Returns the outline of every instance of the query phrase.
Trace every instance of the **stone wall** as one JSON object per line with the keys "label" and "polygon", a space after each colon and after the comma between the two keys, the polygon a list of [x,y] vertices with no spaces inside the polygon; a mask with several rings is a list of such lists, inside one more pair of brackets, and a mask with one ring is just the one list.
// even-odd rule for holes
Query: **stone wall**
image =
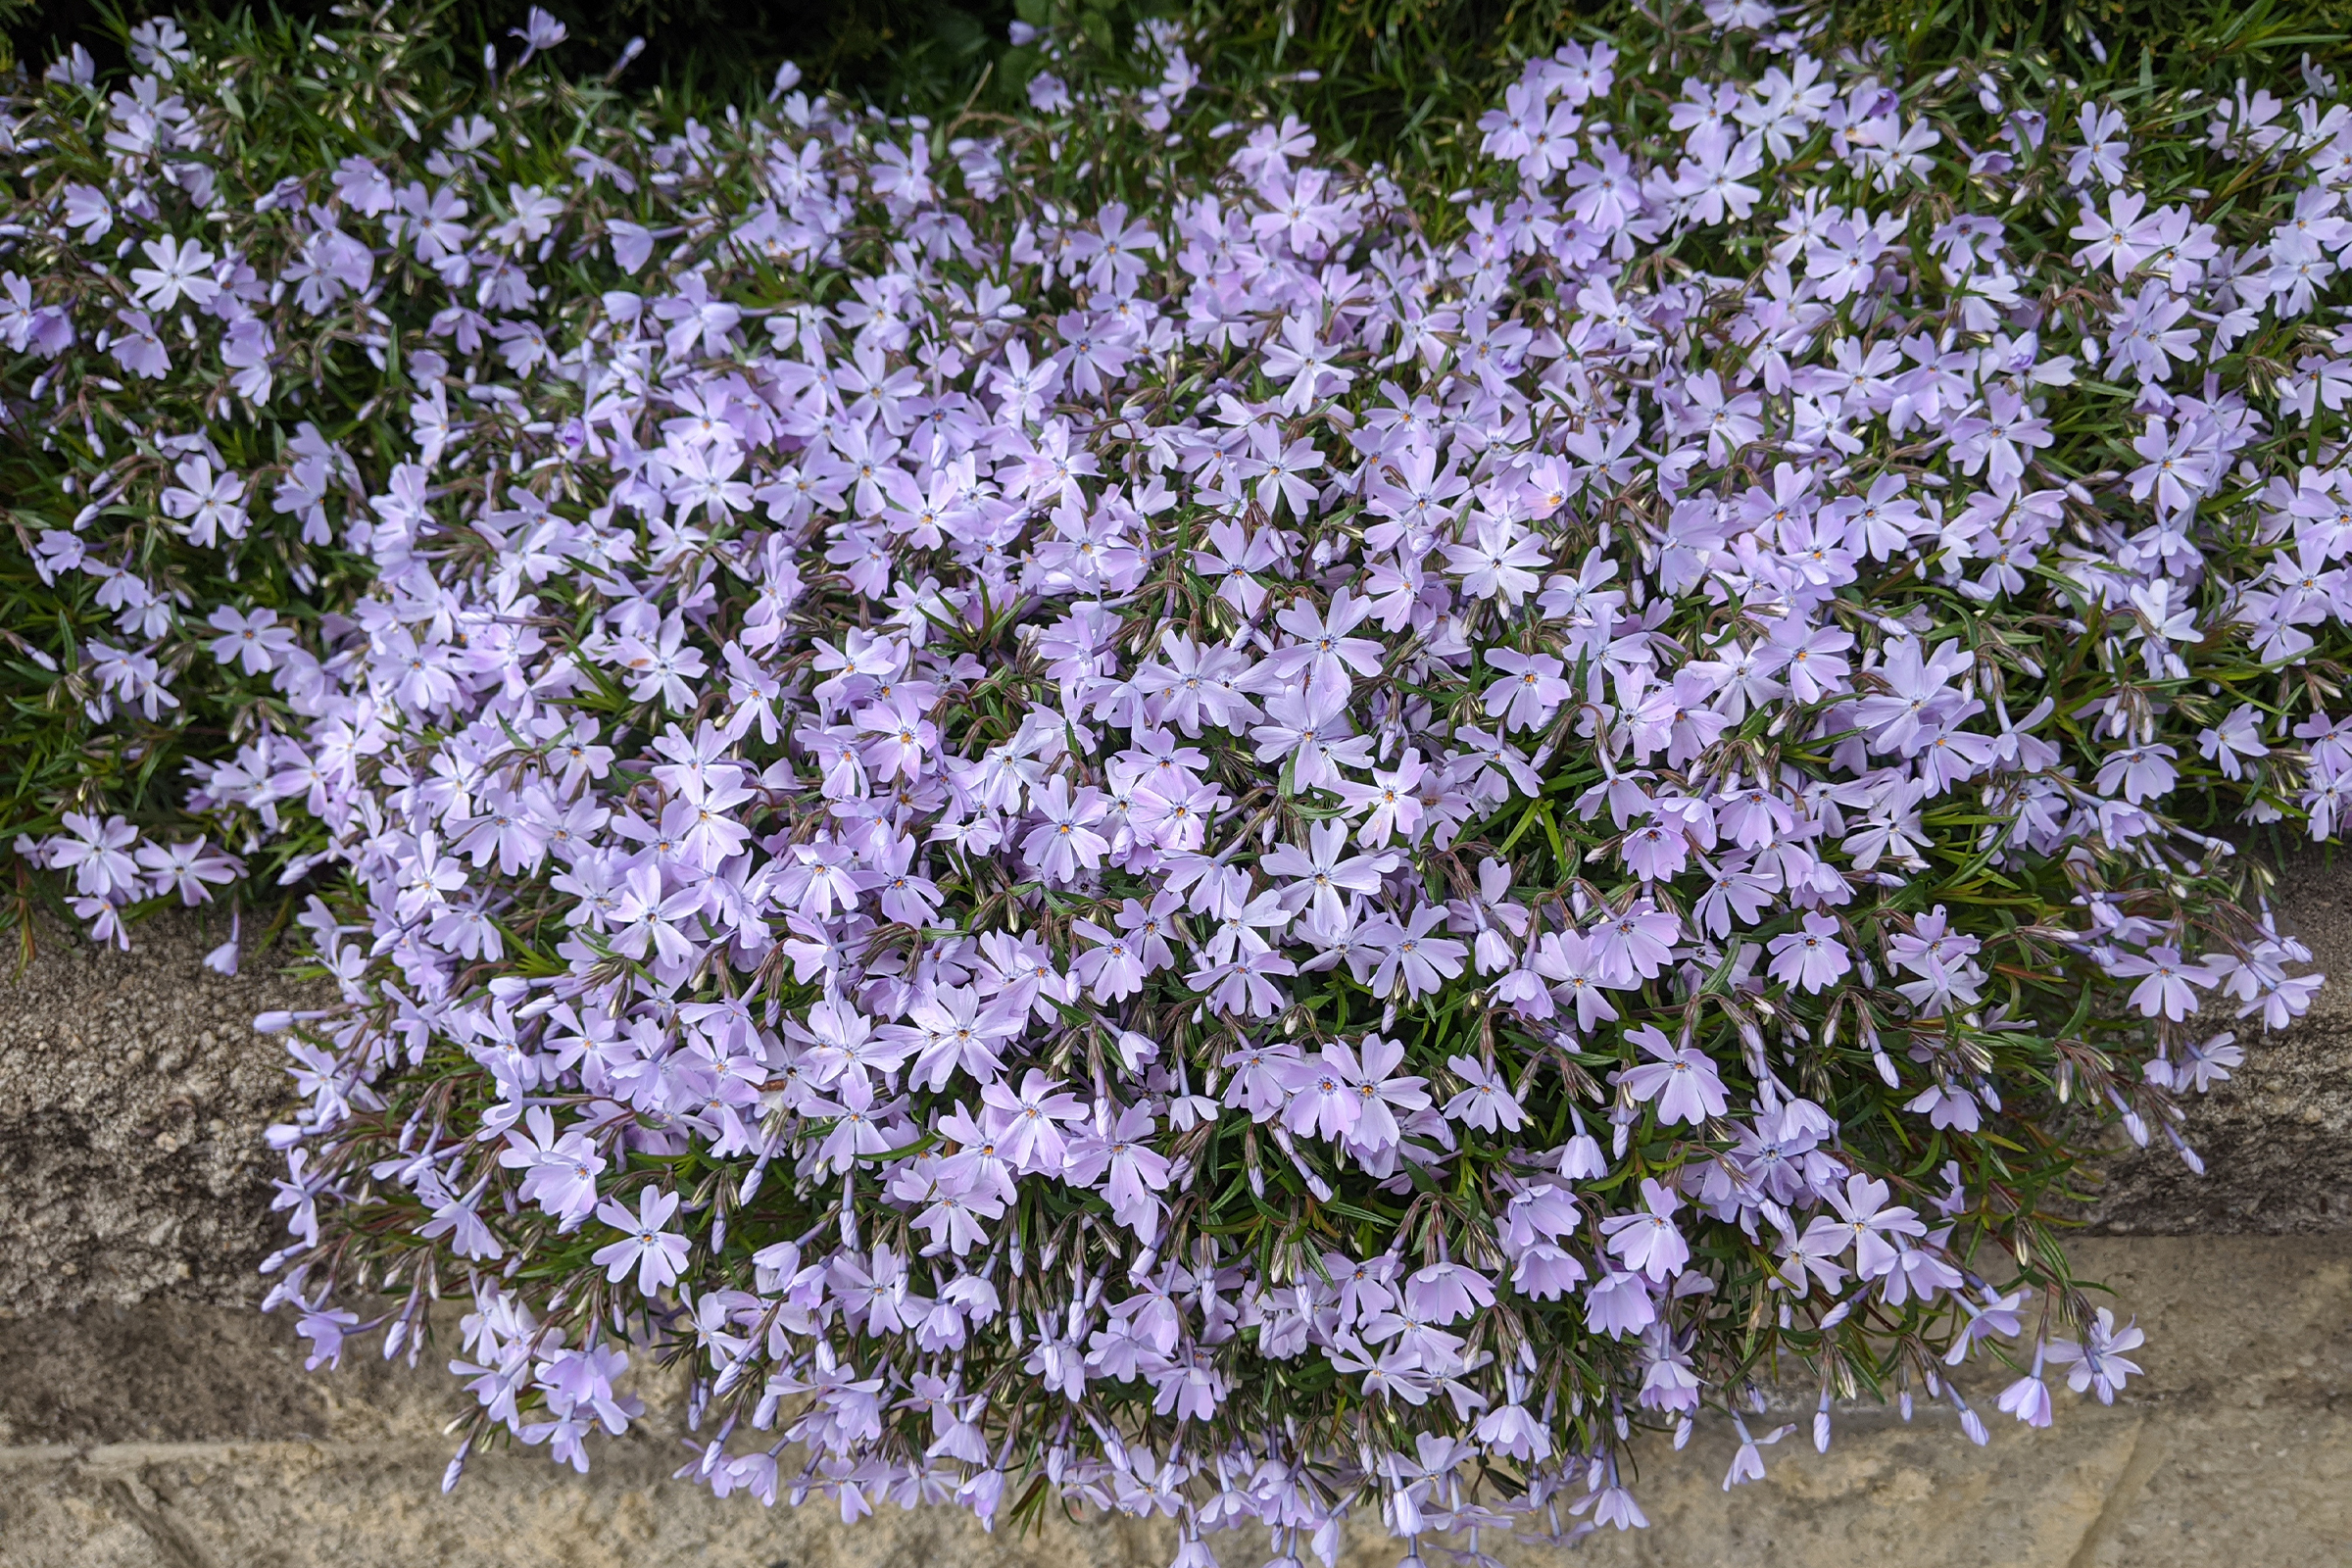
{"label": "stone wall", "polygon": [[21,975],[0,959],[0,1211],[9,1217],[0,1251],[0,1310],[18,1312],[159,1298],[222,1303],[256,1300],[256,1267],[280,1239],[269,1202],[283,1161],[262,1144],[262,1131],[292,1105],[282,1040],[257,1035],[250,1024],[259,1011],[301,1005],[305,992],[279,978],[269,956],[248,954],[240,979],[206,971],[201,956],[224,936],[188,915],[167,914],[140,928],[131,953],[95,948],[52,926],[36,933],[35,956]]}
{"label": "stone wall", "polygon": [[[2111,1135],[2115,1155],[2103,1173],[2105,1188],[2087,1217],[2095,1229],[2114,1234],[2341,1234],[2352,1230],[2352,862],[2339,851],[2295,853],[2280,867],[2278,923],[2312,949],[2316,967],[2330,977],[2306,1017],[2284,1033],[2266,1037],[2239,1025],[2247,1060],[2231,1082],[2221,1085],[2193,1106],[2187,1134],[2212,1174],[2196,1176],[2161,1142],[2148,1152],[2132,1151],[2119,1129]],[[2217,1008],[2216,1028],[2231,1027],[2227,1009]]]}
{"label": "stone wall", "polygon": [[[102,952],[51,931],[21,977],[0,976],[0,1568],[230,1565],[633,1564],[684,1558],[724,1568],[825,1568],[935,1561],[980,1568],[1164,1563],[1165,1524],[1100,1520],[1022,1539],[987,1536],[958,1514],[896,1511],[846,1530],[820,1508],[770,1511],[665,1479],[684,1453],[680,1433],[652,1420],[580,1479],[533,1454],[480,1460],[453,1496],[439,1494],[450,1389],[439,1374],[357,1363],[330,1377],[306,1374],[288,1324],[253,1313],[258,1259],[276,1243],[263,1128],[288,1104],[279,1044],[250,1031],[254,1012],[299,1004],[300,993],[252,955],[239,980],[207,974],[198,959],[217,937],[184,916],[147,927],[132,955]],[[2148,1378],[2111,1409],[2062,1395],[2059,1426],[2037,1434],[2001,1419],[1988,1448],[1975,1449],[1939,1415],[1911,1426],[1859,1411],[1826,1457],[1792,1440],[1774,1452],[1769,1481],[1725,1495],[1716,1489],[1729,1455],[1718,1434],[1645,1455],[1642,1494],[1655,1528],[1594,1543],[1585,1557],[1600,1563],[2031,1565],[2036,1566],[2352,1562],[2352,881],[2315,858],[2288,864],[2283,912],[2339,983],[2293,1031],[2251,1047],[2246,1069],[2198,1106],[2192,1132],[2216,1175],[2193,1178],[2168,1151],[2117,1151],[2079,1246],[2085,1277],[2104,1279],[2149,1331]],[[1395,1560],[1378,1531],[1350,1541],[1349,1568]],[[1262,1544],[1222,1538],[1218,1555],[1234,1566],[1263,1561]],[[1506,1562],[1556,1560],[1556,1553],[1512,1548]]]}

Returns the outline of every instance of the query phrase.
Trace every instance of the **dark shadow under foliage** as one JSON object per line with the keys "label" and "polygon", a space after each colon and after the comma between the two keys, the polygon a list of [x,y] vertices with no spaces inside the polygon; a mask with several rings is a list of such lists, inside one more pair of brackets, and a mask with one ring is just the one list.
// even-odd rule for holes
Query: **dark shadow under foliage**
{"label": "dark shadow under foliage", "polygon": [[[637,37],[645,46],[616,79],[624,89],[694,103],[762,96],[781,61],[796,61],[810,85],[900,112],[943,114],[968,103],[1016,110],[1042,56],[1010,42],[1015,21],[1050,26],[1105,54],[1122,53],[1138,20],[1157,16],[1185,22],[1210,77],[1276,77],[1332,153],[1407,170],[1445,165],[1460,122],[1494,100],[1524,60],[1578,37],[1606,36],[1642,0],[542,0],[569,31],[558,60],[574,76],[603,74]],[[1995,54],[2034,54],[2069,74],[2091,75],[2097,57],[2145,63],[2142,75],[2177,80],[2187,71],[2224,92],[2238,75],[2292,68],[2303,58],[2340,73],[2352,59],[2352,20],[2337,0],[1855,0],[1833,10],[1838,42],[1886,41],[1916,74]],[[190,0],[155,5],[95,0],[0,0],[0,30],[15,58],[39,66],[75,41],[92,50],[102,70],[122,64],[121,28],[145,13],[226,15],[248,9],[322,24],[344,0]],[[486,45],[510,63],[521,46],[514,36],[534,0],[424,0],[406,8],[453,42],[461,71],[477,71]]]}
{"label": "dark shadow under foliage", "polygon": [[[612,66],[633,37],[646,45],[621,78],[627,86],[706,97],[741,97],[764,92],[777,63],[793,59],[815,83],[886,105],[923,106],[966,95],[1007,46],[1013,0],[543,0],[543,8],[566,24],[569,36],[558,53],[567,72],[593,75]],[[103,68],[121,59],[113,20],[156,13],[225,15],[243,8],[324,24],[341,0],[289,0],[250,7],[223,0],[183,0],[178,4],[110,6],[106,0],[0,0],[0,22],[17,58],[38,65],[76,41],[91,49]],[[411,9],[439,18],[439,30],[459,43],[469,66],[488,43],[510,62],[522,46],[509,31],[520,25],[533,0],[429,0]]]}

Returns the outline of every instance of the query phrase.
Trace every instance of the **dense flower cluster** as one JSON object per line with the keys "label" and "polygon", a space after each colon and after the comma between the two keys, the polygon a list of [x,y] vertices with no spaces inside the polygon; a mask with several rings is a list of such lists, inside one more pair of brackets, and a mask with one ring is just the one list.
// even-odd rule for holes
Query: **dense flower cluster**
{"label": "dense flower cluster", "polygon": [[[104,180],[31,182],[19,218],[78,269],[6,278],[8,346],[45,366],[10,412],[60,430],[111,377],[205,386],[204,421],[124,428],[78,519],[26,544],[44,572],[95,578],[120,630],[78,648],[96,713],[166,707],[191,649],[258,685],[231,755],[196,764],[190,809],[319,888],[298,919],[345,1004],[298,1024],[278,1303],[329,1363],[364,1326],[415,1356],[431,1299],[461,1292],[474,1420],[586,1468],[592,1433],[628,1425],[631,1354],[690,1358],[701,1480],[773,1499],[956,1501],[994,1520],[1060,1498],[1178,1518],[1186,1562],[1244,1520],[1330,1556],[1350,1508],[1403,1537],[1641,1523],[1619,1464],[1630,1430],[1718,1411],[1741,1437],[1729,1484],[1761,1476],[1767,1390],[1810,1378],[1826,1445],[1833,1395],[1944,1398],[1984,1435],[1947,1367],[2009,1363],[2000,1409],[2048,1422],[2051,1374],[2112,1399],[2140,1335],[2073,1291],[2044,1225],[2055,1183],[2104,1120],[2180,1148],[2180,1105],[2242,1059],[2217,1015],[2284,1026],[2316,987],[2219,829],[2287,819],[2328,837],[2352,776],[2352,722],[2330,716],[2352,602],[2352,475],[2340,446],[2352,353],[2334,277],[2352,244],[2352,115],[2314,72],[2291,98],[2105,100],[1990,70],[1905,83],[1869,53],[1820,58],[1767,7],[1729,0],[1642,38],[1653,75],[1599,43],[1535,61],[1480,124],[1482,182],[1447,202],[1318,158],[1311,128],[1205,89],[1174,33],[1150,33],[1152,84],[1040,76],[1020,124],[886,122],[789,90],[757,113],[525,148],[495,115],[405,123],[407,163],[353,153],[276,187],[266,257],[206,161],[215,66],[154,32],[148,71],[101,108],[71,72],[15,114],[19,149],[102,118]],[[238,867],[216,850],[79,811],[33,847],[104,936],[136,900],[207,897]],[[303,617],[143,574],[142,536],[236,555],[270,536],[365,562],[349,600]],[[234,458],[222,430],[291,393],[281,347],[328,321],[385,376],[355,428]],[[366,1326],[337,1292],[393,1297]]]}

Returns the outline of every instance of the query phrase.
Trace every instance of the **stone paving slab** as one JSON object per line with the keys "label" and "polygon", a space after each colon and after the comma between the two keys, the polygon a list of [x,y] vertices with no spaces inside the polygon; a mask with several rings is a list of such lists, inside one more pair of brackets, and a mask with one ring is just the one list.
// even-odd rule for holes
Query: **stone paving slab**
{"label": "stone paving slab", "polygon": [[[135,1309],[19,1320],[0,1336],[0,1568],[400,1568],[558,1564],[578,1568],[684,1562],[730,1568],[1147,1568],[1169,1559],[1165,1522],[1116,1519],[991,1538],[960,1513],[895,1509],[846,1529],[823,1507],[770,1510],[666,1479],[683,1456],[674,1430],[601,1445],[593,1473],[581,1479],[532,1454],[481,1459],[451,1496],[439,1494],[450,1389],[436,1374],[356,1365],[330,1377],[305,1375],[287,1325],[231,1309],[153,1302]],[[2148,1377],[2111,1409],[2061,1393],[2058,1424],[2036,1433],[1997,1415],[1989,1446],[1972,1447],[1948,1418],[1855,1411],[1826,1457],[1790,1442],[1773,1451],[1767,1482],[1721,1494],[1729,1436],[1706,1431],[1679,1455],[1659,1445],[1644,1453],[1642,1492],[1652,1529],[1595,1540],[1574,1560],[1602,1565],[1898,1564],[1908,1568],[2328,1568],[2352,1563],[2352,1237],[2086,1238],[2082,1258],[2149,1331]],[[1398,1551],[1377,1529],[1349,1540],[1345,1568],[1394,1563]],[[1253,1568],[1267,1556],[1264,1541],[1230,1535],[1213,1543],[1227,1568]],[[1494,1553],[1514,1568],[1568,1561],[1558,1550],[1508,1545]]]}

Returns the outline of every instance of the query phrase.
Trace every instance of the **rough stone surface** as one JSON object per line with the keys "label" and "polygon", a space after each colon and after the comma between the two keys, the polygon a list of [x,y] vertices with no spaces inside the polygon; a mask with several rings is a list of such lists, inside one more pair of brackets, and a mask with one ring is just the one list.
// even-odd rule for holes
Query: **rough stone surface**
{"label": "rough stone surface", "polygon": [[2216,1028],[2236,1027],[2247,1060],[2233,1078],[2192,1103],[2185,1134],[2211,1174],[2196,1175],[2160,1140],[2147,1151],[2132,1150],[2119,1128],[2110,1134],[2110,1157],[2095,1177],[2102,1185],[2085,1218],[2095,1227],[2117,1234],[2302,1234],[2352,1231],[2352,862],[2343,853],[2294,851],[2279,863],[2278,923],[2312,949],[2316,968],[2330,976],[2307,1015],[2287,1031],[2266,1037],[2221,1012]]}
{"label": "rough stone surface", "polygon": [[223,1302],[257,1298],[256,1265],[275,1242],[270,1176],[283,1171],[260,1136],[290,1102],[282,1045],[253,1032],[250,1021],[262,1010],[299,1005],[305,992],[280,978],[270,956],[247,952],[241,976],[229,979],[203,968],[202,956],[227,935],[193,914],[169,913],[138,928],[133,952],[100,948],[57,926],[36,930],[35,956],[23,973],[0,963],[0,1211],[9,1217],[0,1250],[0,1311],[23,1312],[167,1297]]}
{"label": "rough stone surface", "polygon": [[[0,1568],[331,1564],[338,1568],[561,1563],[585,1568],[684,1560],[725,1568],[866,1568],[934,1562],[969,1568],[1138,1568],[1166,1562],[1172,1543],[1165,1522],[1109,1519],[990,1538],[960,1513],[895,1509],[846,1529],[821,1506],[768,1511],[743,1496],[722,1500],[665,1477],[685,1456],[674,1429],[601,1446],[596,1471],[583,1480],[534,1455],[482,1458],[452,1496],[439,1494],[447,1391],[432,1375],[357,1365],[331,1377],[307,1378],[285,1327],[233,1309],[162,1302],[15,1324],[0,1366]],[[2190,1568],[2352,1563],[2352,1238],[2086,1238],[2084,1270],[2109,1280],[2150,1332],[2146,1379],[2111,1409],[2062,1394],[2057,1425],[2037,1433],[1999,1417],[1988,1447],[1971,1447],[1949,1420],[1925,1414],[1914,1426],[1856,1411],[1827,1456],[1793,1440],[1773,1451],[1769,1480],[1724,1494],[1717,1489],[1730,1445],[1710,1428],[1683,1454],[1658,1446],[1643,1454],[1642,1492],[1653,1528],[1593,1541],[1579,1559],[1602,1565],[1900,1564],[1912,1568]],[[1350,1537],[1344,1568],[1394,1563],[1397,1550],[1376,1529]],[[1265,1560],[1264,1541],[1221,1536],[1217,1554],[1233,1566]],[[1513,1567],[1563,1561],[1556,1551],[1483,1543]]]}

